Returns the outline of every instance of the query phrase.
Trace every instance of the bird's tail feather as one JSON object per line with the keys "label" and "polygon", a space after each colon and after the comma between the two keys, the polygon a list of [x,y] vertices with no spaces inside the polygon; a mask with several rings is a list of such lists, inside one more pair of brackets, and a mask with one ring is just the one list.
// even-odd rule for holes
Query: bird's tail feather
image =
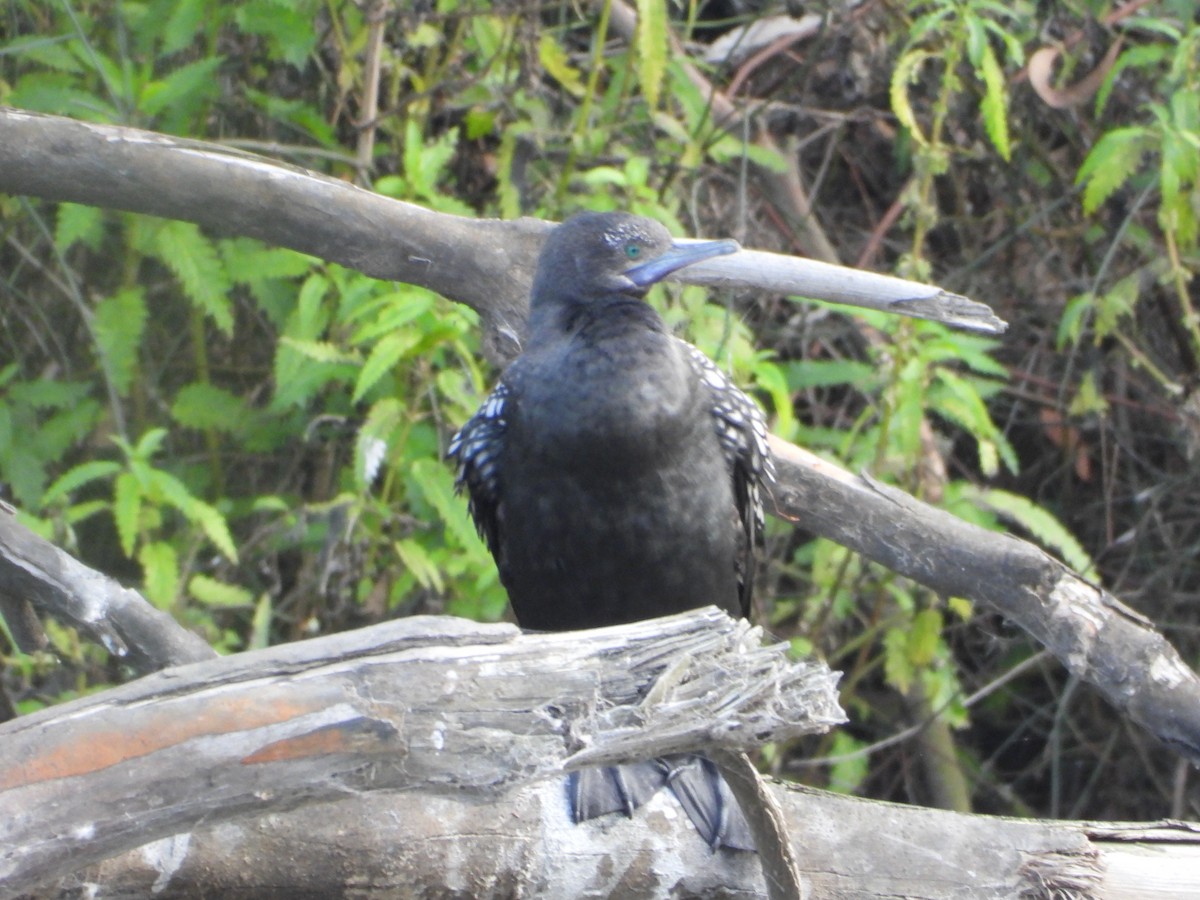
{"label": "bird's tail feather", "polygon": [[629,816],[664,786],[669,786],[693,824],[710,847],[751,851],[755,849],[748,823],[716,767],[709,759],[693,754],[682,754],[614,767],[586,769],[571,773],[568,782],[569,801],[574,822],[578,823],[610,813],[622,812]]}

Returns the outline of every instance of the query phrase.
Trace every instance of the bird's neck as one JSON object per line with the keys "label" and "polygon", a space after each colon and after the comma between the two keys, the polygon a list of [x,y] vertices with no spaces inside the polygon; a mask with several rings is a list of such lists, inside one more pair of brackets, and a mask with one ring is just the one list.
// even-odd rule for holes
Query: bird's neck
{"label": "bird's neck", "polygon": [[575,339],[597,344],[601,344],[650,333],[666,334],[666,327],[660,315],[637,295],[615,294],[608,296],[564,303],[534,304],[530,319],[531,347],[537,343]]}

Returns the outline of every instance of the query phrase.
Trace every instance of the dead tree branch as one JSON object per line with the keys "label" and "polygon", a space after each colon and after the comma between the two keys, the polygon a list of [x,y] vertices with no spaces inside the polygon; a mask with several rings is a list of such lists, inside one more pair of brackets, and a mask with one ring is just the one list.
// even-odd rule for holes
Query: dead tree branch
{"label": "dead tree branch", "polygon": [[[363,190],[341,181],[211,143],[181,139],[135,129],[95,124],[0,108],[0,191],[126,210],[194,222],[220,233],[248,236],[346,265],[373,277],[422,285],[481,313],[490,355],[504,361],[517,355],[524,330],[529,290],[537,254],[551,223],[530,219],[508,221],[471,219],[438,213]],[[896,312],[994,332],[1005,327],[987,306],[927,285],[777,254],[746,251],[679,272],[680,280],[791,293]]]}
{"label": "dead tree branch", "polygon": [[850,473],[782,440],[771,438],[780,480],[773,491],[776,514],[845,546],[944,595],[982,601],[1012,620],[1058,657],[1071,672],[1098,689],[1116,707],[1194,764],[1200,766],[1200,678],[1150,622],[1101,588],[1087,582],[1034,545],[1010,536],[988,531],[921,502],[899,490]]}
{"label": "dead tree branch", "polygon": [[0,510],[0,595],[14,608],[27,605],[74,627],[125,660],[139,672],[151,672],[168,666],[214,658],[217,654],[202,639],[178,625],[168,614],[154,608],[141,595],[83,564],[19,524],[15,516]]}
{"label": "dead tree branch", "polygon": [[783,646],[762,647],[761,631],[713,609],[584,633],[527,635],[510,625],[484,625],[446,617],[413,617],[366,629],[169,669],[116,688],[10,721],[0,727],[0,897],[154,839],[188,831],[198,825],[381,789],[415,790],[493,800],[507,789],[584,765],[639,759],[708,747],[741,752],[768,741],[825,730],[844,719],[836,700],[836,677],[823,665],[789,663]]}

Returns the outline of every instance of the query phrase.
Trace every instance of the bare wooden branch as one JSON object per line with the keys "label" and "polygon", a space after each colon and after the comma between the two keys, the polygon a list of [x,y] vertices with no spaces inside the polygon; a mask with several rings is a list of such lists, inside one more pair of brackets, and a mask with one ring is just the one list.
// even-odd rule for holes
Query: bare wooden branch
{"label": "bare wooden branch", "polygon": [[[32,890],[28,900],[54,900],[77,895],[172,900],[202,896],[251,898],[468,896],[482,900],[518,897],[748,898],[764,896],[766,888],[754,854],[710,851],[669,796],[663,793],[629,820],[615,815],[575,827],[570,823],[561,782],[551,780],[520,788],[489,804],[446,794],[374,792],[252,819],[240,818],[175,834]],[[875,802],[776,784],[770,786],[800,856],[803,880],[809,896],[823,900],[996,900],[1001,897],[1034,900],[1189,900],[1200,895],[1200,831],[1183,823],[1139,824],[1034,821],[970,815]]]}
{"label": "bare wooden branch", "polygon": [[937,321],[956,327],[991,333],[1002,333],[1008,326],[985,305],[935,287],[885,275],[804,258],[754,250],[743,250],[736,254],[696,264],[678,273],[689,283],[725,288],[756,287],[776,293],[805,296],[853,306]]}
{"label": "bare wooden branch", "polygon": [[1194,765],[1200,765],[1200,678],[1149,621],[1030,543],[975,526],[880,483],[850,473],[782,440],[771,438],[779,479],[773,494],[777,514],[841,544],[940,593],[985,602],[1020,626],[1059,658],[1070,671],[1098,689],[1118,709],[1179,752]]}
{"label": "bare wooden branch", "polygon": [[754,838],[754,845],[760,855],[768,900],[801,900],[808,896],[792,839],[782,810],[763,777],[757,770],[746,754],[720,750],[710,751],[710,756],[718,767],[741,809]]}
{"label": "bare wooden branch", "polygon": [[823,665],[789,663],[783,646],[762,647],[760,630],[712,609],[588,632],[528,635],[509,625],[484,625],[446,617],[414,617],[367,629],[171,669],[0,725],[0,897],[153,839],[253,811],[267,811],[379,789],[419,790],[494,799],[508,788],[582,765],[640,759],[710,746],[742,751],[768,741],[824,730],[844,719],[836,700],[836,677]]}
{"label": "bare wooden branch", "polygon": [[173,618],[149,604],[141,595],[81,563],[21,525],[14,516],[0,511],[0,594],[73,625],[144,673],[167,666],[213,658],[217,654],[202,639],[180,626]]}
{"label": "bare wooden branch", "polygon": [[[552,224],[538,220],[476,220],[439,213],[359,189],[344,182],[211,143],[186,140],[141,130],[96,124],[0,108],[0,191],[147,213],[201,224],[219,233],[245,235],[334,261],[379,278],[421,285],[475,309],[483,316],[489,354],[498,360],[516,356],[525,325],[529,288],[541,243]],[[987,307],[930,286],[796,258],[747,251],[724,258],[738,263],[709,263],[701,272],[681,271],[678,279],[799,294],[995,330],[1004,326]]]}

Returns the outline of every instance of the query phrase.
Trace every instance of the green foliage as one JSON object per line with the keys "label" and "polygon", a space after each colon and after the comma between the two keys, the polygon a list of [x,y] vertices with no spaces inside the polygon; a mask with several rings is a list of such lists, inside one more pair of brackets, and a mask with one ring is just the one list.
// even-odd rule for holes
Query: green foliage
{"label": "green foliage", "polygon": [[637,0],[637,31],[635,40],[637,69],[641,89],[651,110],[658,108],[667,63],[668,51],[668,29],[667,0]]}
{"label": "green foliage", "polygon": [[170,220],[153,229],[150,245],[139,248],[158,259],[175,274],[185,295],[228,336],[233,330],[233,313],[229,298],[231,285],[216,249],[195,224]]}
{"label": "green foliage", "polygon": [[143,291],[136,286],[118,291],[114,296],[103,298],[95,308],[92,328],[102,367],[106,370],[110,382],[121,396],[128,395],[137,370],[138,352],[143,336],[147,315]]}
{"label": "green foliage", "polygon": [[[0,478],[39,529],[73,548],[94,547],[102,563],[225,650],[251,647],[419,610],[499,619],[506,597],[442,456],[450,433],[474,411],[496,376],[479,358],[476,317],[417,287],[380,283],[344,268],[244,238],[223,239],[193,226],[63,204],[43,224],[39,208],[4,210],[6,232],[46,265],[45,280],[10,293],[51,299],[45,322],[14,316],[19,355],[0,369]],[[371,160],[359,166],[367,18],[361,2],[102,0],[74,11],[52,3],[36,10],[39,30],[0,47],[0,103],[270,148],[268,152],[409,202],[460,215],[560,218],[582,208],[625,208],[657,218],[681,235],[713,220],[792,242],[768,189],[746,173],[786,173],[810,144],[774,151],[714,122],[712,102],[670,48],[672,3],[638,0],[639,29],[629,48],[617,41],[604,3],[585,21],[567,4],[530,11],[469,0],[400,7],[386,29]],[[1070,189],[1078,165],[1079,205],[1090,217],[1121,212],[1119,228],[1102,220],[1080,239],[1103,265],[1095,278],[1072,279],[1061,321],[1050,296],[1021,299],[1068,353],[1083,350],[1090,361],[1115,346],[1165,385],[1184,381],[1141,345],[1136,327],[1144,293],[1164,285],[1178,301],[1179,323],[1200,349],[1187,283],[1196,261],[1196,28],[1178,18],[1134,16],[1130,40],[1097,98],[1095,122],[1076,109],[1071,130],[1048,151],[1023,116],[1010,116],[1009,84],[1046,27],[1029,1],[926,0],[874,6],[863,15],[895,16],[865,59],[890,72],[829,119],[847,136],[887,127],[887,111],[869,109],[886,84],[901,134],[871,161],[846,142],[821,150],[816,217],[836,215],[845,235],[865,235],[881,224],[852,210],[881,211],[897,200],[905,212],[882,241],[900,273],[937,281],[953,265],[944,249],[977,228],[1002,245],[1028,226],[1003,219],[1031,193]],[[1023,435],[1001,416],[1013,390],[996,341],[895,317],[819,309],[813,333],[786,299],[732,297],[693,288],[657,290],[651,298],[675,331],[698,344],[769,409],[774,432],[1000,531],[1008,522],[1086,573],[1093,546],[1061,507],[1016,494]],[[956,625],[973,613],[966,601],[937,597],[835,545],[772,522],[761,599],[770,628],[799,652],[823,654],[842,670],[856,729],[892,732],[900,696],[957,726],[966,723]],[[754,112],[753,129],[805,122],[811,102],[755,96],[763,83],[822,86],[821,65],[797,67],[780,53],[732,98]],[[872,779],[862,731],[831,738],[831,786],[866,791]],[[1097,418],[1109,408],[1104,358],[1081,368],[1061,406],[1068,415]],[[973,195],[972,168],[1022,187]],[[55,646],[82,667],[92,663],[76,638],[60,628]],[[973,261],[959,260],[951,290],[988,289],[988,278],[963,278]],[[1118,77],[1145,85],[1140,108],[1126,102]],[[928,475],[926,462],[949,459],[947,479]],[[725,86],[751,67],[708,72]],[[34,678],[38,664],[6,658],[4,664]],[[57,284],[83,285],[70,302],[59,297]]]}
{"label": "green foliage", "polygon": [[1087,578],[1093,579],[1097,576],[1094,563],[1078,541],[1062,523],[1049,511],[1025,497],[997,488],[979,488],[967,485],[957,485],[954,502],[971,504],[991,510],[1016,525],[1029,534],[1039,543],[1054,553],[1075,571]]}
{"label": "green foliage", "polygon": [[835,760],[830,770],[829,789],[841,793],[852,794],[858,791],[865,781],[869,771],[870,756],[865,751],[865,743],[840,730],[834,735],[829,753]]}
{"label": "green foliage", "polygon": [[99,404],[88,396],[90,387],[84,383],[46,378],[18,379],[19,367],[14,363],[0,369],[0,478],[11,488],[13,498],[21,505],[36,508],[50,478],[50,472],[59,466],[67,455],[87,438],[99,420],[101,411]]}
{"label": "green foliage", "polygon": [[1138,193],[1137,205],[1147,200],[1156,207],[1155,223],[1162,234],[1162,249],[1145,239],[1138,228],[1123,229],[1115,235],[1117,244],[1127,246],[1133,255],[1129,269],[1113,273],[1110,287],[1100,287],[1076,298],[1065,314],[1059,332],[1059,343],[1080,341],[1090,323],[1095,342],[1114,335],[1132,357],[1170,393],[1183,391],[1177,380],[1161,369],[1126,326],[1147,290],[1149,279],[1142,276],[1151,273],[1173,293],[1193,357],[1200,355],[1200,324],[1189,284],[1195,276],[1200,229],[1200,70],[1200,23],[1188,18],[1167,18],[1165,9],[1163,18],[1148,16],[1132,20],[1146,42],[1124,51],[1109,72],[1096,100],[1097,116],[1106,110],[1119,77],[1140,77],[1148,86],[1138,107],[1123,112],[1125,120],[1104,132],[1095,142],[1077,171],[1076,183],[1083,186],[1082,204],[1085,214],[1096,215],[1113,199],[1125,193]]}
{"label": "green foliage", "polygon": [[[913,248],[898,267],[901,276],[930,281],[930,273],[923,258],[925,238],[940,216],[933,202],[934,180],[948,173],[953,155],[959,151],[948,139],[946,126],[954,107],[966,88],[962,76],[964,66],[983,90],[978,107],[987,136],[1003,161],[1009,161],[1013,152],[1008,119],[1009,96],[1004,68],[1016,69],[1024,64],[1023,42],[1032,34],[1034,24],[1031,3],[1002,4],[989,0],[910,0],[908,8],[919,15],[908,28],[908,40],[893,68],[889,93],[892,110],[914,145],[914,178],[902,198],[914,228]],[[922,85],[928,70],[937,70],[925,93],[933,93],[927,110],[919,114],[912,97],[913,87]],[[1003,62],[996,51],[997,43],[1005,49]]]}

